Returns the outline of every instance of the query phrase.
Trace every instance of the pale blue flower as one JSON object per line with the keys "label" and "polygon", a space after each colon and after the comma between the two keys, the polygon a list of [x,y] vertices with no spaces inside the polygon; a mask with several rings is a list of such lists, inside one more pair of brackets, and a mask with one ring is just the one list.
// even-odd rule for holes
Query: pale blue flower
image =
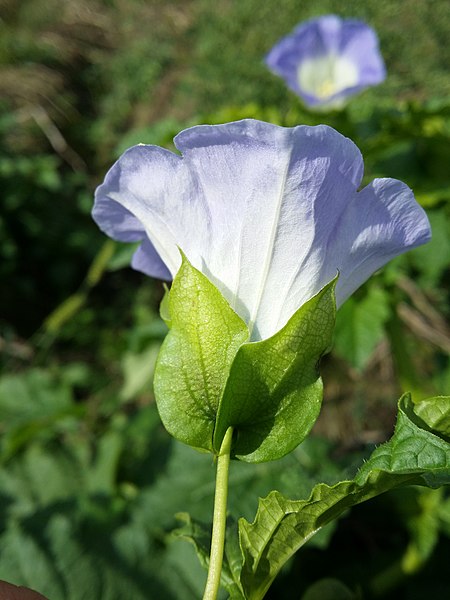
{"label": "pale blue flower", "polygon": [[386,75],[384,63],[380,53],[376,34],[372,28],[360,21],[352,19],[342,19],[334,15],[326,15],[306,22],[297,27],[292,33],[278,42],[272,49],[266,58],[267,65],[276,74],[282,77],[290,88],[311,108],[325,110],[342,107],[349,97],[366,88],[382,82]]}
{"label": "pale blue flower", "polygon": [[376,270],[394,257],[430,240],[430,227],[425,212],[415,201],[412,191],[402,182],[392,179],[377,179],[358,192],[363,174],[363,158],[353,142],[328,126],[286,128],[254,120],[245,120],[221,125],[192,127],[178,134],[174,141],[182,156],[156,146],[140,145],[127,150],[108,173],[103,184],[97,189],[93,217],[103,231],[116,240],[142,243],[133,258],[132,266],[153,277],[171,279],[181,264],[180,247],[190,262],[215,284],[233,308],[248,324],[254,340],[267,338],[280,329],[297,309],[340,272],[336,291],[338,307]]}

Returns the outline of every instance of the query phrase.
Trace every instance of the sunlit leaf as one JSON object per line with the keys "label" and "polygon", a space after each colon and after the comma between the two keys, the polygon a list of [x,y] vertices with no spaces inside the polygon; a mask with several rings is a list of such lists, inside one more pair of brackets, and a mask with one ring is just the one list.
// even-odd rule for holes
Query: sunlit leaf
{"label": "sunlit leaf", "polygon": [[277,459],[291,451],[304,439],[312,427],[319,413],[322,400],[322,382],[318,369],[318,363],[331,344],[335,315],[334,280],[300,308],[280,331],[266,340],[242,345],[236,354],[220,405],[214,437],[214,445],[218,449],[228,426],[233,426],[235,435],[233,453],[237,458],[250,462],[260,462]]}
{"label": "sunlit leaf", "polygon": [[343,481],[331,487],[323,484],[317,484],[308,500],[288,500],[277,492],[273,492],[260,502],[255,521],[251,524],[242,519],[239,524],[241,546],[244,556],[241,582],[248,600],[258,600],[263,598],[273,579],[288,559],[326,524],[337,518],[348,508],[394,488],[406,485],[422,485],[430,487],[437,487],[450,484],[450,444],[434,433],[417,425],[408,415],[415,408],[409,394],[400,399],[398,419],[393,438],[377,449],[359,471],[353,480]]}
{"label": "sunlit leaf", "polygon": [[424,423],[433,430],[450,439],[450,396],[439,396],[433,398],[421,400],[421,401],[414,404],[414,413],[423,420]]}
{"label": "sunlit leaf", "polygon": [[175,278],[170,292],[169,303],[171,319],[171,328],[161,348],[155,371],[154,387],[159,412],[164,425],[171,435],[189,445],[212,451],[212,439],[218,407],[233,359],[239,347],[248,337],[248,328],[238,315],[234,312],[215,286],[183,257],[183,262]]}
{"label": "sunlit leaf", "polygon": [[124,376],[124,383],[120,394],[122,401],[127,401],[132,399],[139,393],[143,391],[149,391],[151,388],[151,384],[155,367],[156,360],[160,346],[158,342],[154,342],[138,353],[129,351],[122,356],[122,365]]}
{"label": "sunlit leaf", "polygon": [[361,300],[354,296],[348,299],[338,312],[336,322],[336,327],[333,351],[351,364],[355,368],[360,370],[364,368],[371,356],[376,346],[383,337],[385,325],[390,313],[388,294],[379,287],[372,285],[367,287],[367,293]]}

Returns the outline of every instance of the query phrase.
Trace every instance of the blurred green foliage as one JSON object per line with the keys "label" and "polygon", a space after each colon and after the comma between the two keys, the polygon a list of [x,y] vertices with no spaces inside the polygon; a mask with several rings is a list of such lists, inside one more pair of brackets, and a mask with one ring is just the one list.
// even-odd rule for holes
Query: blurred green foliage
{"label": "blurred green foliage", "polygon": [[[190,547],[171,538],[176,512],[185,511],[204,521],[211,510],[214,472],[209,458],[171,441],[161,426],[154,404],[151,384],[156,354],[167,329],[157,315],[163,287],[126,267],[133,249],[106,241],[90,218],[93,190],[120,152],[137,141],[171,146],[172,136],[188,125],[253,117],[286,125],[328,123],[358,143],[365,160],[367,181],[376,176],[398,177],[410,185],[429,214],[434,236],[430,244],[398,258],[357,292],[339,313],[333,353],[324,361],[325,405],[313,436],[284,461],[259,466],[232,464],[230,515],[254,518],[257,498],[275,488],[292,497],[306,497],[315,482],[337,480],[390,433],[400,390],[411,389],[417,398],[450,392],[450,172],[450,81],[448,77],[450,6],[445,0],[315,1],[145,0],[0,0],[0,353],[0,578],[34,587],[53,599],[198,598],[205,578]],[[412,489],[383,497],[355,509],[313,547],[304,549],[281,575],[269,597],[281,599],[331,589],[355,598],[367,580],[373,597],[409,599],[448,595],[450,585],[442,578],[450,546],[450,502],[445,493]],[[330,12],[364,19],[377,30],[389,73],[386,82],[355,97],[344,112],[318,116],[305,110],[295,96],[264,67],[263,58],[274,43],[303,19]],[[333,577],[315,589],[306,589],[325,577]],[[404,559],[411,568],[398,571],[398,562]]]}

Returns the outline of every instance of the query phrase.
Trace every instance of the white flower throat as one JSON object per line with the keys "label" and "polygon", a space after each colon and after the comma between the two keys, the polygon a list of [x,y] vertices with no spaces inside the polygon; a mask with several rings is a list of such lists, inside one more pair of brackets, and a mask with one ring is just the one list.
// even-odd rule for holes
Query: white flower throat
{"label": "white flower throat", "polygon": [[329,98],[346,89],[355,86],[358,82],[358,71],[354,63],[344,57],[334,54],[328,54],[317,57],[306,59],[300,63],[298,70],[298,75],[299,87],[305,92],[322,100]]}

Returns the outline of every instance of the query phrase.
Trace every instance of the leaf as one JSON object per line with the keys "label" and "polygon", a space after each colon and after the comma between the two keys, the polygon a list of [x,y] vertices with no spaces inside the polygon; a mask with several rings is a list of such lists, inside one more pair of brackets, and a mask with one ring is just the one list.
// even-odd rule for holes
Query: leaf
{"label": "leaf", "polygon": [[[119,597],[140,600],[147,598],[195,600],[200,595],[187,588],[181,562],[173,565],[172,556],[163,543],[164,513],[147,514],[146,523],[136,519],[140,489],[134,480],[124,479],[123,460],[118,473],[119,453],[130,461],[130,453],[135,456],[136,428],[125,427],[123,415],[115,415],[110,425],[96,442],[94,453],[92,436],[84,437],[73,431],[46,445],[35,439],[10,459],[6,467],[0,467],[0,579],[23,583],[46,594],[50,600],[81,600],[88,597],[115,600]],[[164,469],[164,449],[155,445],[154,424],[146,418],[148,423],[139,425],[140,434],[152,452],[154,463],[141,464],[142,477],[152,481],[151,469]],[[212,472],[211,459],[181,444],[176,444],[204,461]],[[154,412],[159,421],[155,410],[141,409],[135,418]],[[167,498],[160,498],[160,507],[166,511]],[[181,496],[179,502],[182,507],[186,500]],[[171,441],[163,434],[164,444]],[[186,461],[178,468],[185,469]],[[195,463],[188,467],[195,469]]]}
{"label": "leaf", "polygon": [[431,490],[416,487],[411,489],[415,493],[415,497],[410,503],[413,507],[415,499],[415,510],[412,515],[404,515],[407,527],[411,535],[411,539],[402,560],[402,568],[404,572],[410,574],[416,572],[423,567],[426,562],[430,557],[438,542],[440,525],[439,518],[439,509],[442,499],[442,495],[441,490]]}
{"label": "leaf", "polygon": [[414,266],[420,271],[421,283],[426,288],[439,285],[440,280],[448,268],[450,251],[450,218],[447,208],[443,208],[428,211],[432,232],[432,238],[430,242],[419,248],[414,249],[409,258]]}
{"label": "leaf", "polygon": [[171,328],[170,302],[170,290],[165,282],[163,284],[164,290],[164,294],[160,304],[160,316],[169,329]]}
{"label": "leaf", "polygon": [[331,578],[324,578],[315,583],[308,588],[300,600],[359,600],[360,596],[355,594],[342,583],[339,580]]}
{"label": "leaf", "polygon": [[241,583],[248,600],[259,600],[263,598],[275,576],[290,557],[325,525],[338,517],[349,508],[389,490],[406,485],[421,485],[433,488],[450,484],[450,445],[437,434],[421,427],[409,418],[409,414],[414,413],[414,405],[408,393],[400,399],[398,419],[393,437],[377,449],[359,471],[353,480],[343,481],[333,486],[322,484],[315,486],[309,500],[288,500],[275,491],[260,501],[255,521],[251,524],[242,518],[239,523],[240,541],[244,559],[241,575]]}
{"label": "leaf", "polygon": [[219,410],[213,444],[217,450],[229,425],[234,428],[235,438],[232,452],[235,457],[248,462],[260,462],[277,459],[288,453],[304,439],[313,425],[319,413],[322,399],[322,383],[318,370],[319,360],[331,344],[335,315],[334,280],[300,308],[280,331],[270,338],[259,342],[245,344],[240,347],[233,362]]}
{"label": "leaf", "polygon": [[154,387],[157,404],[162,421],[169,433],[181,441],[192,446],[212,451],[212,440],[217,411],[231,365],[238,348],[249,336],[248,328],[210,281],[190,264],[184,255],[182,264],[175,278],[170,292],[169,303],[171,319],[171,328],[162,346],[156,365]]}
{"label": "leaf", "polygon": [[153,342],[140,352],[134,352],[130,351],[123,354],[122,359],[122,367],[124,378],[123,386],[120,392],[120,399],[125,402],[132,399],[143,390],[151,388],[152,376],[160,346],[158,342]]}
{"label": "leaf", "polygon": [[[197,451],[166,436],[171,449],[166,463],[159,466],[155,473],[156,480],[133,499],[133,541],[137,531],[141,536],[146,532],[160,541],[164,531],[174,529],[174,515],[182,511],[189,512],[191,521],[195,524],[207,521],[212,512],[214,497],[214,464],[211,456]],[[230,471],[230,482],[228,512],[230,520],[236,522],[241,515],[251,519],[256,511],[258,498],[266,495],[275,487],[287,495],[299,492],[307,494],[318,477],[335,481],[340,471],[336,461],[330,459],[330,444],[326,440],[310,437],[290,454],[275,462],[256,464],[235,461]],[[209,551],[209,526],[184,531],[192,536],[191,544],[175,539],[169,545],[168,554],[163,560],[176,559],[170,578],[172,582],[177,573],[187,578],[202,577],[191,563],[192,557],[199,564],[191,545],[195,541],[205,548],[203,565],[207,562]],[[227,544],[228,565],[238,579],[242,560],[236,528],[228,530]],[[311,542],[318,547],[326,547],[332,532],[328,525]],[[206,576],[205,571],[195,598],[201,597]],[[180,589],[180,597],[185,600],[187,584],[193,586],[187,582]]]}
{"label": "leaf", "polygon": [[[140,525],[157,533],[163,528],[173,528],[173,515],[180,512],[189,512],[194,519],[205,520],[205,515],[211,514],[214,500],[214,465],[211,456],[197,451],[172,439],[170,457],[165,465],[159,465],[156,481],[149,487],[145,488],[136,500],[135,507],[135,519],[139,521]],[[329,458],[330,446],[322,440],[310,437],[290,454],[275,462],[256,464],[235,461],[230,470],[228,514],[237,519],[242,516],[251,519],[256,511],[258,498],[267,495],[274,487],[286,495],[298,493],[307,494],[318,478],[335,481],[340,472],[338,466]],[[314,540],[318,542],[325,530]],[[327,539],[321,539],[321,545],[326,544]]]}
{"label": "leaf", "polygon": [[88,490],[92,493],[102,494],[113,494],[115,490],[119,462],[121,454],[124,448],[124,439],[119,425],[115,427],[110,427],[97,442],[96,454],[95,460],[86,474],[86,481]]}
{"label": "leaf", "polygon": [[[165,570],[168,574],[167,582],[170,583],[170,587],[174,592],[176,597],[182,600],[188,596],[187,591],[191,592],[192,600],[197,600],[203,596],[206,578],[206,572],[200,561],[192,543],[187,543],[174,536],[169,535],[165,539],[167,544],[164,558]],[[179,582],[175,584],[177,576]],[[225,598],[222,593],[220,598]]]}
{"label": "leaf", "polygon": [[415,414],[432,430],[436,431],[447,438],[447,441],[450,441],[450,396],[439,396],[433,398],[421,400],[415,404],[413,409]]}
{"label": "leaf", "polygon": [[[322,382],[317,368],[322,354],[330,347],[335,315],[334,280],[296,312],[283,329],[270,338],[257,343],[245,343],[249,337],[248,328],[210,281],[191,265],[183,254],[182,265],[162,308],[163,316],[172,328],[162,346],[156,366],[154,385],[156,399],[161,418],[167,430],[177,439],[196,448],[218,452],[224,435],[229,426],[234,427],[233,457],[250,462],[261,462],[279,458],[292,450],[306,437],[318,415],[322,399]],[[294,419],[296,424],[295,430],[290,425]]]}
{"label": "leaf", "polygon": [[[167,570],[156,549],[147,542],[146,547],[141,549],[138,564],[140,569],[128,559],[129,543],[133,544],[137,532],[133,531],[134,536],[117,536],[111,514],[103,506],[105,527],[100,527],[93,519],[79,517],[74,506],[71,513],[59,514],[55,509],[62,508],[54,505],[52,511],[37,513],[22,521],[11,520],[9,527],[0,535],[0,578],[16,581],[37,590],[52,600],[83,600],[87,598],[101,598],[105,600],[115,600],[119,598],[129,598],[135,600],[144,600],[148,598],[166,598],[172,600],[180,596],[170,591],[164,579],[171,577],[176,580],[178,575]],[[197,596],[185,593],[183,597],[192,600]]]}
{"label": "leaf", "polygon": [[131,262],[134,253],[135,253],[141,242],[129,243],[117,243],[116,241],[113,255],[110,258],[107,265],[107,271],[115,271],[129,266]]}
{"label": "leaf", "polygon": [[450,202],[450,186],[445,186],[443,187],[439,187],[419,192],[415,191],[415,196],[417,200],[421,206],[427,209],[433,208],[443,202]]}
{"label": "leaf", "polygon": [[[394,435],[390,441],[377,448],[355,477],[355,481],[361,484],[368,478],[372,470],[379,470],[395,477],[410,476],[415,480],[411,483],[415,485],[423,485],[427,487],[436,488],[450,483],[450,444],[441,438],[439,430],[431,431],[422,427],[420,421],[414,422],[411,418],[411,413],[416,414],[416,406],[412,400],[410,394],[406,394],[399,400],[399,413]],[[390,476],[386,481],[387,489],[391,489]],[[430,399],[430,401],[436,400],[439,405],[441,398]]]}
{"label": "leaf", "polygon": [[33,369],[19,375],[5,375],[0,380],[0,432],[2,436],[0,454],[3,459],[7,459],[38,434],[54,438],[57,428],[65,423],[71,418],[83,412],[83,408],[74,403],[70,386],[65,382],[40,369]]}
{"label": "leaf", "polygon": [[[236,521],[230,520],[227,524],[227,531],[221,575],[221,584],[228,592],[231,600],[245,600],[240,584],[239,579],[234,579],[234,574],[239,573],[242,562],[242,558],[237,540]],[[201,564],[208,570],[211,541],[211,526],[194,519],[187,513],[179,513],[177,516],[180,521],[184,523],[183,526],[173,531],[173,535],[188,540],[195,548],[196,552]]]}
{"label": "leaf", "polygon": [[354,368],[361,370],[365,367],[375,348],[384,335],[384,327],[389,316],[389,295],[378,287],[373,285],[368,288],[366,296],[359,300],[355,297],[349,298],[337,313],[335,337],[333,351],[350,363]]}
{"label": "leaf", "polygon": [[[63,501],[83,489],[85,479],[84,464],[67,449],[63,451],[57,451],[52,447],[43,448],[40,444],[30,444],[22,453],[19,460],[10,460],[6,468],[0,469],[0,493],[14,502],[14,513],[25,514],[52,502]],[[0,530],[1,528],[1,518],[5,515],[0,515]]]}

